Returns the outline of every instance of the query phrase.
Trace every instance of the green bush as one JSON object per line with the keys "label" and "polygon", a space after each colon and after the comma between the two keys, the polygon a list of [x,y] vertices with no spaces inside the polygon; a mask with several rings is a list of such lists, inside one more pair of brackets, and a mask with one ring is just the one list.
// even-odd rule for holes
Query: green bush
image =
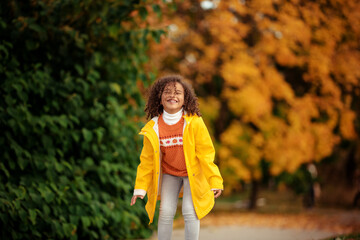
{"label": "green bush", "polygon": [[[137,136],[140,126],[135,120],[143,115],[144,104],[136,83],[141,80],[146,85],[150,78],[142,69],[142,65],[147,59],[146,53],[149,36],[159,37],[163,31],[136,27],[138,22],[134,20],[131,13],[137,9],[146,20],[146,1],[127,0],[117,1],[77,0],[49,1],[16,0],[3,3],[0,10],[0,73],[1,85],[0,118],[1,124],[0,147],[1,154],[0,171],[0,239],[123,239],[149,237],[153,229],[148,224],[148,219],[142,202],[130,208],[130,201],[141,144]],[[160,9],[154,4],[153,9]]]}

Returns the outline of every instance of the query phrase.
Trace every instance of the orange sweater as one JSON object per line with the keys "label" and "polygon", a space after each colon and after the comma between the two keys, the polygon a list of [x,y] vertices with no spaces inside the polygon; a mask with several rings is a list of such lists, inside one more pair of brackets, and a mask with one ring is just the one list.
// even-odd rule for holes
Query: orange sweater
{"label": "orange sweater", "polygon": [[161,164],[163,173],[172,175],[177,176],[187,176],[187,172],[183,148],[183,134],[184,118],[182,117],[177,123],[173,125],[169,125],[164,122],[162,115],[158,119],[159,129],[160,145],[160,149],[162,153],[162,159]]}

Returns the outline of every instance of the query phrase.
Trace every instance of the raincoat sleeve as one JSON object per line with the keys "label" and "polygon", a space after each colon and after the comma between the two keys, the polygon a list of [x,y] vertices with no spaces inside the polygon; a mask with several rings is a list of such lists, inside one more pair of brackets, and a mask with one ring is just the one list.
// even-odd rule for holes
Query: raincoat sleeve
{"label": "raincoat sleeve", "polygon": [[195,149],[196,155],[199,160],[201,168],[209,184],[211,189],[223,189],[223,180],[220,173],[219,169],[214,162],[215,154],[215,150],[209,133],[203,119],[200,117],[196,119],[194,127],[195,127],[194,131],[195,135]]}
{"label": "raincoat sleeve", "polygon": [[153,164],[153,155],[154,153],[152,145],[148,138],[145,135],[143,142],[143,146],[142,151],[140,157],[140,164],[138,165],[136,178],[135,185],[134,195],[145,195],[152,180],[154,167]]}

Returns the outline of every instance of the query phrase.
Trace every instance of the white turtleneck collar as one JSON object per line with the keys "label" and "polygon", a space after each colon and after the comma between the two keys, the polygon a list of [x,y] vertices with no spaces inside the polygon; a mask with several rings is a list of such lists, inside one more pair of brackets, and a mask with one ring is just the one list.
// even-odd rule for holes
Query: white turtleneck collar
{"label": "white turtleneck collar", "polygon": [[165,123],[169,125],[172,125],[177,123],[181,118],[183,114],[183,107],[181,110],[176,113],[172,114],[168,113],[164,110],[163,111],[163,116],[162,116]]}

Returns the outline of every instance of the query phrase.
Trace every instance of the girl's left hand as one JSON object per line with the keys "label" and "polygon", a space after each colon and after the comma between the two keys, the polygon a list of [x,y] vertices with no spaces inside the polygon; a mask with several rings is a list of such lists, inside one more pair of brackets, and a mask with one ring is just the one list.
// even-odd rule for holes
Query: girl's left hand
{"label": "girl's left hand", "polygon": [[218,198],[222,193],[222,190],[220,189],[216,189],[218,190],[213,190],[214,194],[214,198]]}

